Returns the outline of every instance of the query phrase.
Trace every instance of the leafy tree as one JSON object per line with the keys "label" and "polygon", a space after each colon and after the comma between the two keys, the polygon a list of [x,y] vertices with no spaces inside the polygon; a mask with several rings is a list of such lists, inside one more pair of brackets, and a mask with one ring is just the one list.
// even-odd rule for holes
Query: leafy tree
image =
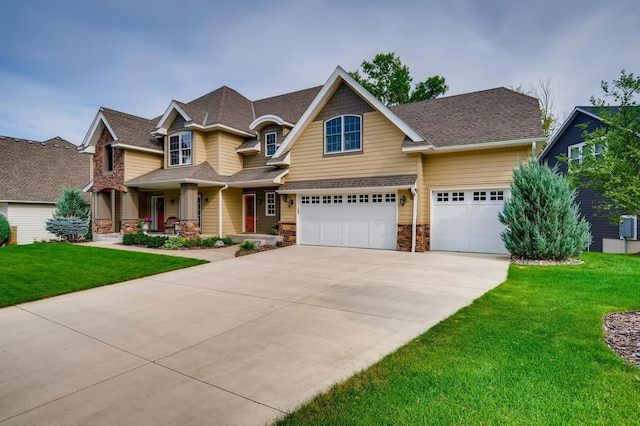
{"label": "leafy tree", "polygon": [[55,211],[53,215],[55,217],[76,217],[84,220],[88,220],[90,208],[87,202],[82,197],[79,190],[75,189],[65,188],[61,197],[57,202]]}
{"label": "leafy tree", "polygon": [[554,102],[552,81],[551,77],[546,77],[545,79],[539,78],[537,85],[532,85],[526,90],[521,84],[517,87],[511,87],[512,90],[537,98],[539,102],[542,128],[545,136],[550,136],[556,128],[558,121],[558,117],[555,111],[555,106]]}
{"label": "leafy tree", "polygon": [[519,161],[519,169],[513,171],[513,182],[511,186],[512,199],[506,201],[502,210],[499,214],[499,219],[507,228],[500,234],[511,256],[526,259],[566,260],[573,257],[579,257],[583,250],[591,243],[590,225],[579,214],[575,200],[576,194],[566,177],[558,173],[556,166],[552,170],[546,165],[539,164],[534,158],[530,158],[526,165]]}
{"label": "leafy tree", "polygon": [[449,88],[446,84],[445,78],[437,75],[417,84],[413,93],[410,86],[413,80],[410,74],[408,66],[402,64],[400,58],[395,56],[394,52],[383,54],[377,54],[371,62],[363,61],[361,65],[364,76],[358,71],[348,73],[379,100],[388,106],[436,98],[436,97],[445,93]]}
{"label": "leafy tree", "polygon": [[0,214],[0,247],[6,244],[8,241],[11,235],[11,229],[8,221],[4,215]]}
{"label": "leafy tree", "polygon": [[610,83],[602,81],[601,85],[605,98],[613,99],[615,106],[611,106],[605,99],[591,97],[591,104],[598,108],[597,113],[602,119],[603,125],[591,132],[586,131],[587,124],[583,126],[585,146],[581,149],[581,158],[572,160],[565,156],[560,159],[569,163],[569,175],[573,183],[580,187],[591,188],[603,195],[594,201],[595,207],[608,214],[616,221],[620,212],[640,216],[640,107],[636,99],[640,93],[640,77],[622,70],[620,78]]}

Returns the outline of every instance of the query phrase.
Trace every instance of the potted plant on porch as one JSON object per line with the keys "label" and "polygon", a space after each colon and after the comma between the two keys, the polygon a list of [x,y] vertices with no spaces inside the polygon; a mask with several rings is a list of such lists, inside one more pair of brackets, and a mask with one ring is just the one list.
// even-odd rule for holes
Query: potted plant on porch
{"label": "potted plant on porch", "polygon": [[147,233],[149,229],[150,225],[152,221],[152,218],[146,216],[142,218],[140,222],[141,227],[144,233]]}

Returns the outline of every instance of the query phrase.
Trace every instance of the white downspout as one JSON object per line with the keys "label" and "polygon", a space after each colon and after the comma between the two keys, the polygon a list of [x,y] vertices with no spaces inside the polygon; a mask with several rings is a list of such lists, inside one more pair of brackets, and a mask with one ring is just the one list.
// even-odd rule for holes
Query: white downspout
{"label": "white downspout", "polygon": [[411,192],[413,195],[413,205],[412,228],[412,237],[411,252],[415,254],[416,244],[416,225],[417,219],[418,195],[415,186],[410,188]]}
{"label": "white downspout", "polygon": [[226,184],[221,188],[219,189],[218,198],[218,238],[222,238],[223,237],[222,232],[223,223],[222,218],[222,205],[223,207],[222,198],[222,192],[227,189],[229,188],[228,184]]}

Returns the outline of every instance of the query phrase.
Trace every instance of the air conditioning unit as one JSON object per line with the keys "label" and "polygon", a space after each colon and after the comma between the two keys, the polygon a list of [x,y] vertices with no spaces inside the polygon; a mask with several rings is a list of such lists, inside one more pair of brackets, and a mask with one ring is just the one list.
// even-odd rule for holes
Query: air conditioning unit
{"label": "air conditioning unit", "polygon": [[637,217],[633,216],[621,216],[619,227],[619,234],[621,239],[637,240]]}

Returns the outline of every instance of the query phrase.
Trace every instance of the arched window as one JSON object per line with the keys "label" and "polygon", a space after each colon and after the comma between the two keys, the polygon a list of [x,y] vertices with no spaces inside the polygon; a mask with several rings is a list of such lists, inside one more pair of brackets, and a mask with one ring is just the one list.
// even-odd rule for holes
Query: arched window
{"label": "arched window", "polygon": [[354,115],[343,115],[332,119],[325,122],[325,154],[359,151],[362,151],[362,134],[361,117]]}

